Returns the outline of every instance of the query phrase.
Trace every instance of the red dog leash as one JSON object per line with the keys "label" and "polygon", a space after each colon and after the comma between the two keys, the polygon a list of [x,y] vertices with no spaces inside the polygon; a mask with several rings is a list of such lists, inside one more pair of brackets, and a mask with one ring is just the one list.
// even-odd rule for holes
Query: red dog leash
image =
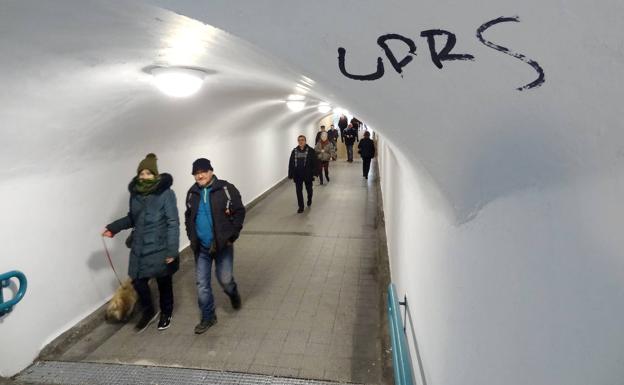
{"label": "red dog leash", "polygon": [[110,254],[105,241],[104,238],[105,237],[102,237],[102,241],[107,258],[110,265],[120,285],[121,287],[122,285],[122,283],[114,267]]}

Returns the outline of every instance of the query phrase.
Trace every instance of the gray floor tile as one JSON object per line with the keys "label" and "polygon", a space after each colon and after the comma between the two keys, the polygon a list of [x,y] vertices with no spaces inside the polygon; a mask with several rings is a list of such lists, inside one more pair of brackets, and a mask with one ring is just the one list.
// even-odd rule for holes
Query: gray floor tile
{"label": "gray floor tile", "polygon": [[296,205],[292,183],[284,184],[248,213],[244,230],[236,244],[235,253],[235,274],[243,300],[243,308],[238,312],[233,310],[228,299],[214,279],[213,286],[219,322],[205,333],[198,336],[193,333],[194,325],[199,322],[192,257],[184,259],[180,271],[173,277],[176,306],[171,328],[162,333],[154,327],[137,336],[131,324],[125,325],[103,343],[90,349],[85,343],[76,347],[72,354],[85,356],[89,361],[173,365],[317,379],[379,383],[381,370],[379,326],[381,322],[378,296],[380,285],[375,275],[377,246],[375,223],[376,207],[376,191],[373,187],[366,188],[359,176],[359,163],[336,162],[331,165],[332,182],[322,188],[315,183],[314,205],[303,215],[296,214]]}

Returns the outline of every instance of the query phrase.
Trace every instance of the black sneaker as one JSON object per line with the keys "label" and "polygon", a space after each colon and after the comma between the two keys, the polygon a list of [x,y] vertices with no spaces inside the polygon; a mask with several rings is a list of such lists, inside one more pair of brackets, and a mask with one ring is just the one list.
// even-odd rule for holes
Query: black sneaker
{"label": "black sneaker", "polygon": [[297,212],[298,213],[303,213],[304,211],[304,209],[303,208],[299,208]]}
{"label": "black sneaker", "polygon": [[327,175],[326,177],[328,184],[330,181],[330,179]]}
{"label": "black sneaker", "polygon": [[138,334],[144,331],[151,323],[155,321],[159,314],[159,312],[154,312],[154,310],[149,310],[144,312],[139,322],[134,326]]}
{"label": "black sneaker", "polygon": [[160,319],[158,325],[158,330],[165,330],[169,328],[171,321],[172,316],[170,315],[161,314]]}
{"label": "black sneaker", "polygon": [[201,334],[205,332],[211,327],[217,323],[217,319],[215,315],[213,318],[206,320],[207,319],[202,319],[202,321],[197,325],[196,326],[194,330],[195,334]]}
{"label": "black sneaker", "polygon": [[241,308],[241,298],[238,292],[237,291],[234,295],[230,296],[231,306],[232,304],[233,309],[238,310]]}
{"label": "black sneaker", "polygon": [[307,202],[307,206],[310,207],[312,205],[312,201],[310,198]]}

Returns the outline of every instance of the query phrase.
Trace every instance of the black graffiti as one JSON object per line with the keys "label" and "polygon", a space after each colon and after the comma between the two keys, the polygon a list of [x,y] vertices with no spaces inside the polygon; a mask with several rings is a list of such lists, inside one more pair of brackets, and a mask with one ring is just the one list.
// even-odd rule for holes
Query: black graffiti
{"label": "black graffiti", "polygon": [[[474,61],[476,57],[467,53],[461,54],[451,53],[457,42],[457,36],[449,31],[438,29],[429,29],[421,32],[420,36],[427,39],[431,59],[436,68],[443,69],[443,61]],[[403,70],[416,56],[417,47],[415,41],[399,34],[384,34],[377,39],[377,43],[382,49],[385,55],[396,72],[403,77]],[[486,46],[516,58],[530,65],[539,75],[537,80],[516,89],[522,91],[541,86],[545,81],[544,69],[534,60],[528,58],[524,55],[484,39],[483,33],[491,27],[500,23],[520,21],[518,17],[499,17],[499,18],[486,22],[477,29],[477,39]],[[380,79],[384,76],[385,72],[383,57],[377,57],[377,67],[375,72],[362,75],[352,74],[346,70],[346,51],[345,47],[338,47],[338,62],[340,72],[347,78],[360,81],[372,81]],[[399,60],[388,44],[388,40],[396,40],[405,44],[409,52]],[[439,52],[436,48],[436,40],[437,36],[446,36],[446,41],[444,46]]]}
{"label": "black graffiti", "polygon": [[[443,68],[442,61],[465,60],[474,60],[474,56],[469,54],[452,54],[450,53],[457,41],[455,34],[444,30],[432,29],[434,30],[428,30],[421,32],[421,37],[427,38],[432,61],[437,67],[441,69]],[[442,50],[438,53],[435,46],[435,37],[445,35],[447,38],[445,45]]]}
{"label": "black graffiti", "polygon": [[[400,74],[402,74],[402,68],[412,61],[414,56],[416,56],[416,45],[413,40],[398,34],[386,34],[388,35],[383,35],[378,38],[377,43],[384,51],[387,57],[395,70]],[[407,55],[399,62],[394,54],[387,44],[386,41],[392,39],[399,40],[405,43],[409,48],[409,52],[412,56]]]}
{"label": "black graffiti", "polygon": [[347,77],[354,80],[367,81],[371,81],[379,79],[383,76],[385,72],[383,62],[381,57],[377,57],[377,68],[376,72],[370,74],[364,75],[355,75],[350,73],[346,70],[345,63],[346,49],[341,47],[337,49],[338,51],[339,68],[342,74]]}
{"label": "black graffiti", "polygon": [[545,75],[541,66],[535,61],[527,58],[525,55],[514,52],[505,47],[497,45],[483,38],[483,33],[491,27],[497,24],[507,22],[520,22],[519,17],[502,17],[489,21],[477,29],[477,38],[485,45],[496,50],[516,58],[530,65],[538,74],[538,78],[532,82],[524,86],[517,88],[517,90],[521,91],[541,86],[545,81]]}

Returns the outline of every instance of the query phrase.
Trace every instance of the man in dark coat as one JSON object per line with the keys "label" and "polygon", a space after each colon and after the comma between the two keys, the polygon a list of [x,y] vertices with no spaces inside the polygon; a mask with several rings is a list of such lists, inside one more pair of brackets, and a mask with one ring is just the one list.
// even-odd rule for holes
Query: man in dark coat
{"label": "man in dark coat", "polygon": [[148,154],[137,167],[137,176],[129,183],[130,199],[128,215],[107,225],[103,236],[111,237],[125,229],[134,228],[126,244],[131,248],[128,268],[128,272],[143,309],[143,314],[136,326],[137,331],[143,331],[158,315],[154,308],[148,283],[150,278],[156,278],[158,286],[161,312],[158,330],[167,329],[170,325],[174,301],[172,283],[172,275],[179,269],[179,222],[176,197],[171,187],[173,182],[172,176],[166,173],[158,174],[156,154]]}
{"label": "man in dark coat", "polygon": [[307,206],[310,207],[312,203],[313,187],[314,174],[317,166],[317,158],[315,150],[306,144],[306,137],[301,134],[298,138],[298,146],[292,150],[289,161],[288,177],[293,180],[296,186],[296,191],[298,203],[298,213],[304,212],[303,185],[305,184],[307,195]]}
{"label": "man in dark coat", "polygon": [[337,143],[338,137],[339,135],[338,130],[336,130],[333,124],[330,127],[329,131],[328,129],[328,137],[331,142],[337,147]]}
{"label": "man in dark coat", "polygon": [[341,141],[344,143],[345,142],[344,135],[344,131],[347,129],[348,125],[348,119],[344,114],[339,118],[338,125],[338,126],[340,130]]}
{"label": "man in dark coat", "polygon": [[370,135],[369,131],[364,131],[364,138],[359,142],[358,147],[358,151],[363,160],[363,177],[367,179],[369,174],[370,166],[372,158],[374,158],[376,150],[375,149],[375,145],[372,139],[370,139]]}
{"label": "man in dark coat", "polygon": [[198,303],[201,313],[201,321],[195,328],[195,334],[202,334],[217,322],[214,299],[211,287],[211,279],[212,263],[214,259],[216,276],[220,285],[229,297],[233,308],[238,310],[241,306],[241,300],[233,274],[234,243],[238,238],[242,229],[245,216],[245,209],[239,192],[235,186],[227,181],[218,179],[214,174],[212,165],[208,159],[200,158],[193,163],[192,170],[196,183],[192,185],[187,194],[186,201],[185,222],[186,230],[196,262],[196,278],[198,294]]}
{"label": "man in dark coat", "polygon": [[315,145],[321,140],[321,136],[323,132],[326,132],[326,127],[323,125],[320,126],[320,130],[321,131],[317,132],[315,140]]}
{"label": "man in dark coat", "polygon": [[348,162],[353,162],[353,146],[356,141],[359,141],[358,134],[357,130],[354,129],[350,123],[344,133],[345,145],[346,145]]}

